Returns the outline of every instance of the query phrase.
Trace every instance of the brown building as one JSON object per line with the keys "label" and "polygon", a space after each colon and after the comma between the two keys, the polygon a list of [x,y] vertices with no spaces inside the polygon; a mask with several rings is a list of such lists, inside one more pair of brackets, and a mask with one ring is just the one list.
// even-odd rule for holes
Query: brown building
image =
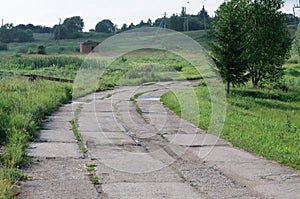
{"label": "brown building", "polygon": [[88,41],[80,43],[80,53],[89,53],[93,51],[99,44],[99,43],[94,41],[88,40]]}

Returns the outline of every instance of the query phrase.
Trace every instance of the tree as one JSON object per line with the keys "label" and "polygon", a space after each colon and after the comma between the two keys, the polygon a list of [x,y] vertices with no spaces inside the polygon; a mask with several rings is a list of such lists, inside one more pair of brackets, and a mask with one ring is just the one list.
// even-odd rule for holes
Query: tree
{"label": "tree", "polygon": [[37,50],[37,54],[40,54],[45,55],[46,53],[46,47],[42,45],[41,45],[39,46],[38,46]]}
{"label": "tree", "polygon": [[147,22],[147,25],[150,27],[153,25],[152,20],[149,18]]}
{"label": "tree", "polygon": [[33,34],[31,30],[22,30],[18,29],[11,24],[4,24],[0,29],[0,42],[6,43],[13,42],[30,42],[34,41]]}
{"label": "tree", "polygon": [[126,23],[124,23],[121,28],[121,31],[124,31],[128,30],[128,27]]}
{"label": "tree", "polygon": [[271,82],[277,82],[283,75],[282,65],[289,54],[290,44],[290,37],[285,20],[285,15],[278,11],[281,7],[282,1],[280,0],[232,0],[222,4],[215,15],[217,19],[214,23],[216,43],[212,47],[212,55],[223,77],[227,83],[227,93],[230,89],[230,83],[235,84],[239,84],[244,83],[247,79],[247,73],[251,78],[253,87],[256,87],[264,81]]}
{"label": "tree", "polygon": [[128,28],[129,29],[134,29],[136,26],[132,23],[131,23]]}
{"label": "tree", "polygon": [[82,37],[82,35],[81,33],[83,29],[84,25],[83,19],[79,16],[73,16],[75,17],[68,18],[64,20],[63,24],[59,25],[55,25],[53,28],[54,31],[53,31],[55,39],[73,39]]}
{"label": "tree", "polygon": [[139,28],[145,27],[148,27],[148,25],[149,24],[145,23],[142,19],[138,25],[135,26]]}
{"label": "tree", "polygon": [[106,19],[104,20],[103,20],[98,23],[97,24],[95,28],[95,31],[98,32],[110,33],[114,33],[115,31],[115,26],[110,20]]}
{"label": "tree", "polygon": [[189,31],[204,29],[201,22],[198,18],[199,17],[191,16],[189,18],[188,16],[188,21]]}
{"label": "tree", "polygon": [[183,31],[183,28],[184,18],[180,16],[174,14],[168,19],[167,23],[167,27],[170,29],[177,31]]}
{"label": "tree", "polygon": [[215,38],[215,42],[211,44],[212,48],[210,49],[212,50],[211,55],[215,62],[219,70],[221,75],[227,83],[227,93],[229,93],[231,84],[235,85],[242,84],[248,80],[246,73],[247,69],[246,60],[243,53],[244,44],[244,40],[246,32],[243,26],[246,20],[245,11],[247,4],[246,0],[234,0],[227,2],[223,3],[216,12],[216,15],[219,19],[213,23],[214,29],[213,34]]}
{"label": "tree", "polygon": [[84,25],[83,19],[79,16],[75,16],[70,18],[65,19],[62,25],[71,33],[82,32]]}
{"label": "tree", "polygon": [[247,55],[248,63],[248,70],[250,73],[253,87],[257,87],[262,81],[275,82],[284,75],[282,66],[289,55],[291,41],[287,26],[285,23],[285,15],[279,11],[280,7],[283,3],[279,0],[257,0],[248,4],[247,20],[245,25],[247,29],[247,34],[245,38],[248,42],[245,42],[245,54]]}

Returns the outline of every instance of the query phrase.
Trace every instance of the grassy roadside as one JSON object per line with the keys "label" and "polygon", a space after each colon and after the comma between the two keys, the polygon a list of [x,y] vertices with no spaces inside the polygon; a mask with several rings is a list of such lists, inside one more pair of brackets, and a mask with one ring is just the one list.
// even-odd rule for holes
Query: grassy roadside
{"label": "grassy roadside", "polygon": [[[300,107],[299,84],[299,76],[291,76],[288,72],[285,78],[287,81],[294,80],[291,84],[293,89],[286,93],[279,90],[260,90],[245,88],[247,87],[233,89],[232,93],[227,96],[227,112],[223,130],[221,137],[233,143],[233,145],[254,153],[259,154],[269,159],[274,160],[294,168],[300,171]],[[200,112],[195,113],[196,108],[192,106],[188,106],[191,110],[189,115],[185,115],[185,119],[197,125],[202,129],[207,130],[209,124],[211,113],[211,107],[209,93],[207,87],[199,87],[194,90],[197,96]],[[183,99],[180,103],[191,104],[195,104],[188,101],[187,94],[188,90],[180,90],[173,93],[168,93],[162,96],[162,102],[177,114],[180,115],[181,113],[180,105],[177,99]],[[293,74],[299,74],[299,66],[290,66],[288,71],[293,71]],[[200,115],[200,122],[194,119]]]}
{"label": "grassy roadside", "polygon": [[71,96],[71,86],[68,84],[38,80],[34,82],[30,82],[27,78],[15,77],[5,77],[0,80],[0,119],[0,135],[3,151],[0,155],[0,198],[13,198],[17,191],[16,181],[26,178],[19,169],[23,164],[29,161],[25,154],[24,149],[27,145],[28,141],[34,139],[34,134],[45,115],[50,115],[60,105],[67,102]]}

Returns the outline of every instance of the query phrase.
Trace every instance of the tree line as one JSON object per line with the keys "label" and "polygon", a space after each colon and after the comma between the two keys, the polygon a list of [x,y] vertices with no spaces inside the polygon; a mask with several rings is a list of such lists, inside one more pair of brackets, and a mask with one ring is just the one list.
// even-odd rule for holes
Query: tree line
{"label": "tree line", "polygon": [[[105,19],[97,23],[94,29],[88,30],[91,32],[114,33],[130,30],[135,28],[148,27],[157,27],[161,26],[177,31],[197,30],[212,29],[212,23],[217,20],[218,16],[213,17],[209,16],[207,12],[204,7],[196,15],[188,14],[183,7],[180,14],[173,14],[169,17],[163,17],[159,18],[153,21],[149,18],[147,22],[142,20],[137,24],[132,23],[128,24],[124,23],[120,28],[109,19]],[[53,33],[55,39],[70,39],[79,38],[83,36],[84,20],[79,16],[73,16],[64,20],[62,24],[58,24],[53,27],[37,26],[32,25],[34,24],[28,24],[26,25],[22,24],[15,26],[12,24],[7,24],[3,25],[0,29],[0,43],[21,42],[30,42],[34,40],[33,33]],[[285,14],[285,19],[286,23],[293,24],[299,23],[299,18],[295,17],[291,14]],[[185,29],[185,21],[189,22],[188,23],[188,29]]]}

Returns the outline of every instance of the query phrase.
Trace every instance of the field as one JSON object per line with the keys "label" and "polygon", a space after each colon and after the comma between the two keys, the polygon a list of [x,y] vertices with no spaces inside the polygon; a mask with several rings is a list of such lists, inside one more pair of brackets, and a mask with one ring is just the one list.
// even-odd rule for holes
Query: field
{"label": "field", "polygon": [[[221,137],[233,143],[233,145],[254,153],[259,154],[269,159],[274,160],[294,168],[300,170],[300,97],[299,93],[300,89],[300,64],[286,65],[286,72],[285,81],[289,88],[288,94],[278,90],[256,89],[252,89],[248,86],[233,89],[232,93],[227,96],[227,111],[224,126]],[[191,115],[184,115],[185,119],[197,125],[207,131],[211,117],[211,107],[209,93],[206,87],[200,86],[194,90],[197,95],[200,113],[193,112],[197,107],[189,106]],[[189,104],[196,104],[189,102],[188,90],[180,90],[173,93],[167,93],[162,98],[163,103],[172,109],[176,114],[181,115],[181,109],[177,99],[183,99],[180,103]],[[195,118],[199,118],[196,114],[200,115],[200,121],[196,121]]]}

